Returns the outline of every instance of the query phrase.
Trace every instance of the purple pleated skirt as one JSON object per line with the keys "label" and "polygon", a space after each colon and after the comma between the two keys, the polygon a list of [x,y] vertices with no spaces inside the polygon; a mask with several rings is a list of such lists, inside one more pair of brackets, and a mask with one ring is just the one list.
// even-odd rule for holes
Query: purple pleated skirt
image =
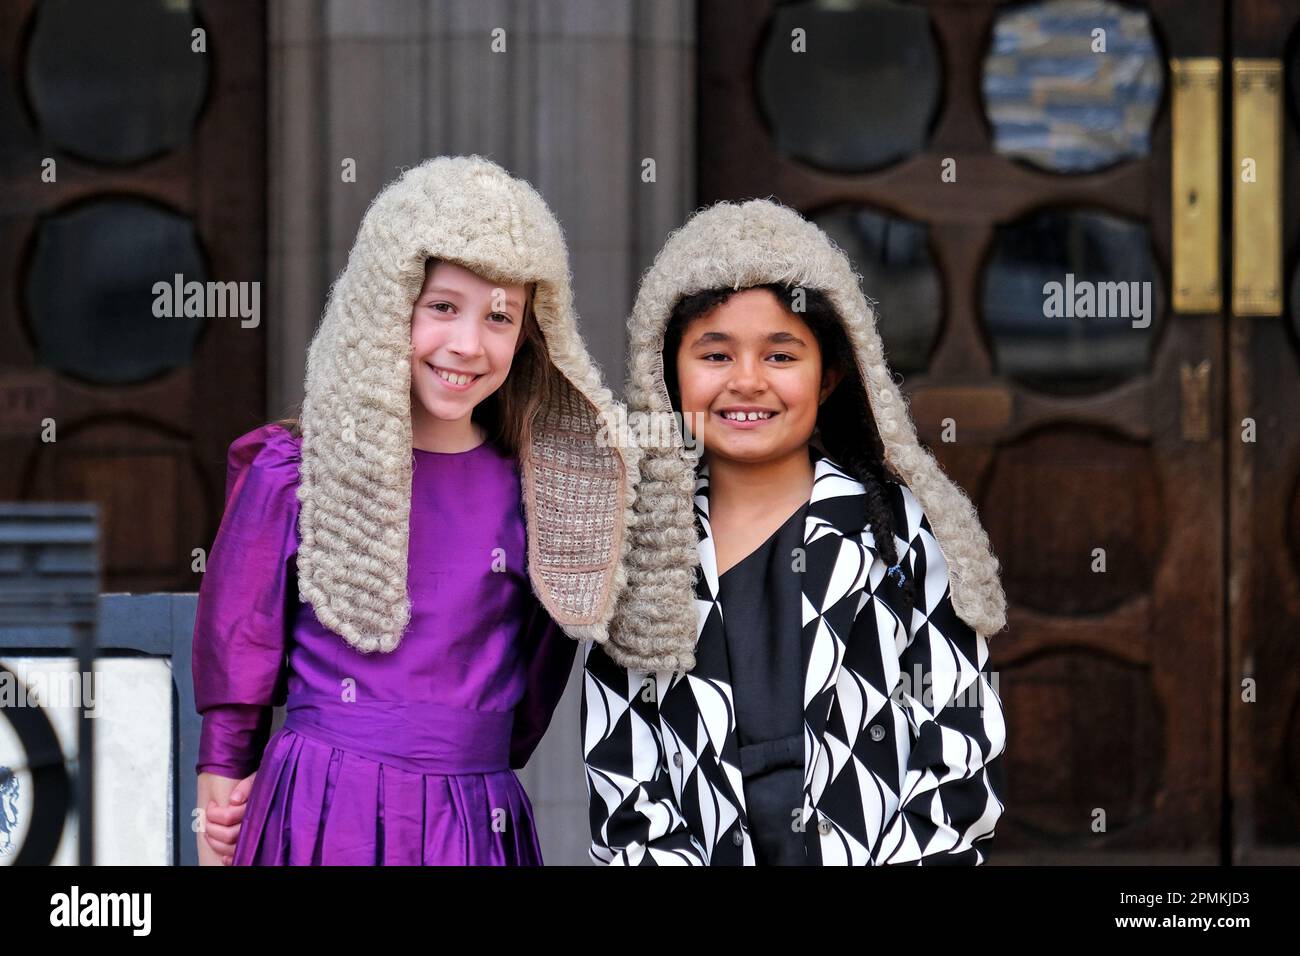
{"label": "purple pleated skirt", "polygon": [[510,714],[481,714],[427,704],[407,705],[391,702],[366,707],[322,698],[290,700],[286,725],[271,736],[259,767],[234,854],[234,865],[542,865],[542,859],[531,802],[508,762]]}

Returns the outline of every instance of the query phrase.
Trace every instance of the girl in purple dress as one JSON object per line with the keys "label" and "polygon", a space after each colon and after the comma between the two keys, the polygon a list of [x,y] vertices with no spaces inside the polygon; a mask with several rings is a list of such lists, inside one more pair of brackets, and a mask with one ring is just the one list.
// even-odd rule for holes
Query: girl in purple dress
{"label": "girl in purple dress", "polygon": [[[196,706],[204,717],[199,757],[199,859],[205,863],[302,865],[541,864],[531,805],[515,774],[537,746],[568,680],[578,640],[603,640],[623,583],[624,524],[636,466],[628,451],[607,440],[614,404],[577,332],[562,230],[539,194],[479,156],[425,161],[388,186],[370,205],[310,349],[301,419],[262,426],[230,445],[225,510],[200,591],[192,658]],[[286,706],[285,725],[270,735],[272,706]]]}

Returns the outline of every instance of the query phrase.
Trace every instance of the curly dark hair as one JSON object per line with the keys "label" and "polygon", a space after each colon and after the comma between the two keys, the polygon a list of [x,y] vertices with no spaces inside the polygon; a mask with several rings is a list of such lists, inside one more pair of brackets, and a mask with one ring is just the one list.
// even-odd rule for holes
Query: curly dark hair
{"label": "curly dark hair", "polygon": [[[825,367],[843,372],[840,382],[819,409],[813,439],[833,461],[865,487],[868,518],[879,553],[896,577],[888,576],[881,588],[893,589],[893,602],[908,630],[915,601],[912,579],[894,570],[900,563],[895,544],[895,523],[885,495],[886,482],[898,483],[884,463],[882,442],[866,400],[866,392],[842,320],[826,296],[817,289],[802,288],[802,310],[796,310],[795,301],[800,289],[775,282],[752,287],[771,291],[784,307],[813,330]],[[681,412],[676,356],[687,325],[725,303],[738,289],[720,288],[701,291],[678,300],[666,328],[662,355],[665,383],[675,412]]]}

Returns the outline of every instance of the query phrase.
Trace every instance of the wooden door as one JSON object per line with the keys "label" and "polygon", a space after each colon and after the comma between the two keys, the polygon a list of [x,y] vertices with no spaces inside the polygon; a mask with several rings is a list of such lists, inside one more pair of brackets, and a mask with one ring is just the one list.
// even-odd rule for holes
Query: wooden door
{"label": "wooden door", "polygon": [[[254,309],[265,264],[265,12],[262,2],[196,3],[155,0],[20,0],[0,6],[0,412],[0,500],[93,500],[99,505],[105,587],[110,591],[196,590],[197,549],[207,548],[222,512],[226,445],[265,416],[265,315]],[[174,282],[203,284],[202,306],[169,314],[155,284]]]}
{"label": "wooden door", "polygon": [[1228,672],[1230,841],[1234,863],[1300,863],[1300,316],[1300,6],[1295,0],[1236,0],[1232,5],[1231,42],[1233,149],[1226,173],[1233,190],[1234,303],[1230,319],[1227,433],[1229,453],[1231,537],[1229,590],[1230,651]]}
{"label": "wooden door", "polygon": [[[1002,817],[990,863],[1216,863],[1223,857],[1226,554],[1224,401],[1226,308],[1214,269],[1223,258],[1211,235],[1210,269],[1173,276],[1171,61],[1223,57],[1224,8],[1220,0],[1166,0],[1139,5],[1069,0],[1014,5],[966,0],[907,3],[782,3],[723,0],[699,5],[699,202],[772,195],[823,224],[848,252],[878,310],[887,355],[903,382],[922,439],[976,503],[1003,568],[1011,624],[991,645],[1009,728]],[[1219,213],[1207,192],[1192,212],[1201,217]]]}

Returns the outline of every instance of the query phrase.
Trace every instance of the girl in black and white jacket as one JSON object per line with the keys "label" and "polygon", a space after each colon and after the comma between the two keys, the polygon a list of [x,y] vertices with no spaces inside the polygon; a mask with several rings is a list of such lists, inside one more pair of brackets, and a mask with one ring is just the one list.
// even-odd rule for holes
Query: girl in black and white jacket
{"label": "girl in black and white jacket", "polygon": [[706,208],[673,234],[643,280],[632,317],[628,422],[640,437],[641,453],[626,556],[628,586],[605,642],[586,644],[581,718],[594,861],[613,864],[980,864],[1004,807],[998,796],[1005,727],[987,642],[1006,622],[996,560],[971,502],[922,447],[884,357],[872,310],[845,255],[815,225],[772,201]]}

